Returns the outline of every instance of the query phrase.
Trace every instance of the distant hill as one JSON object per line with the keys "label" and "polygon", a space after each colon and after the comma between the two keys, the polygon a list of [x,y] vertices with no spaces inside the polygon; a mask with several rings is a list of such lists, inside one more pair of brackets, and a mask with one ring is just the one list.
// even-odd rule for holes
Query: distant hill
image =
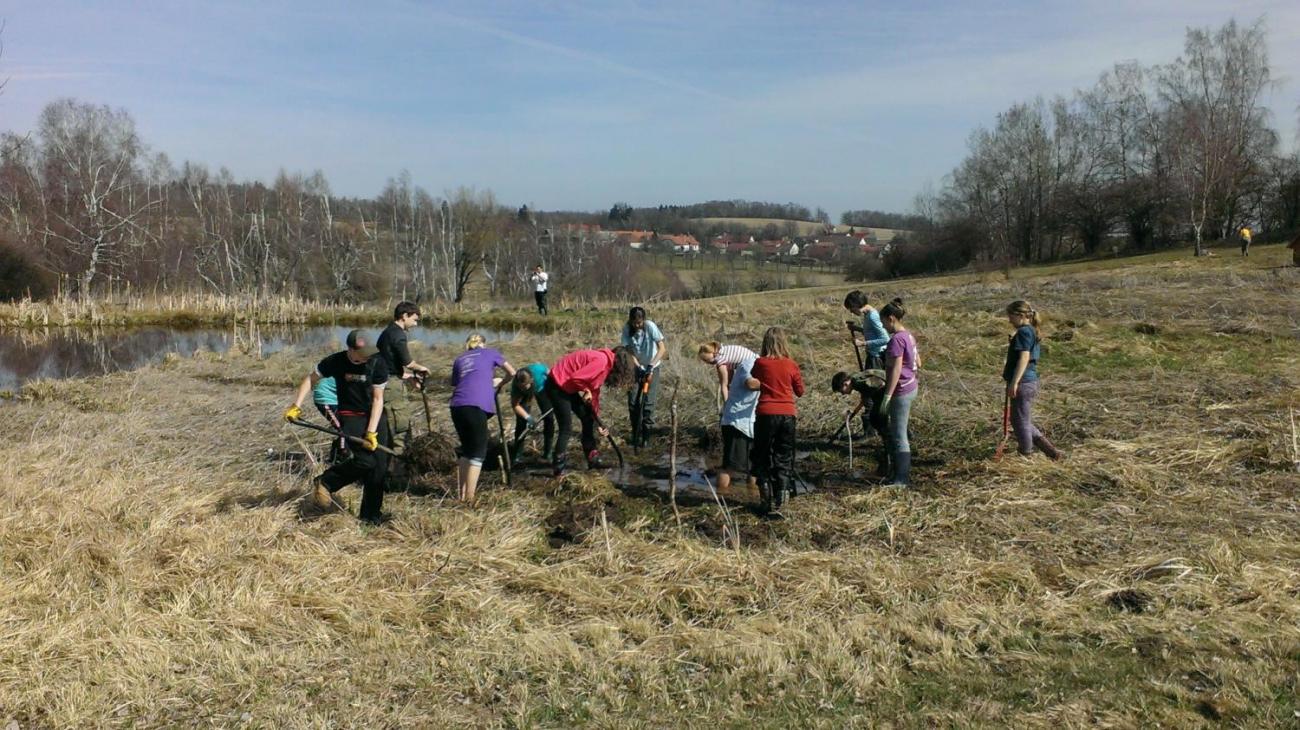
{"label": "distant hill", "polygon": [[[796,235],[803,236],[815,235],[825,230],[826,224],[816,222],[769,218],[741,218],[708,217],[690,219],[694,222],[704,225],[743,225],[756,232],[772,224],[780,228],[788,224],[794,224]],[[879,240],[883,242],[892,240],[896,235],[908,232],[900,229],[869,227]],[[867,227],[859,226],[836,225],[831,227],[833,233],[846,233],[853,229],[860,231]]]}

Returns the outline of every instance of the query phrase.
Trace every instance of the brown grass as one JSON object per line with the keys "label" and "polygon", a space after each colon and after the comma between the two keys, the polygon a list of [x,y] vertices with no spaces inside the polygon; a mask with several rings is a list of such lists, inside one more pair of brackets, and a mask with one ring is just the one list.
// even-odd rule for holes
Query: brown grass
{"label": "brown grass", "polygon": [[[0,720],[25,727],[228,725],[279,727],[575,726],[1192,726],[1220,721],[1253,728],[1292,725],[1300,709],[1300,516],[1292,418],[1300,409],[1298,271],[1265,268],[1258,262],[1183,260],[998,282],[911,281],[871,296],[904,295],[927,362],[916,420],[916,490],[902,493],[867,486],[837,487],[796,499],[785,522],[768,524],[735,507],[741,547],[724,548],[719,506],[684,507],[680,530],[665,504],[619,494],[606,480],[580,471],[559,484],[527,478],[514,492],[490,487],[472,510],[429,496],[389,495],[392,526],[367,530],[345,515],[309,516],[296,500],[311,473],[283,454],[300,450],[279,417],[296,382],[320,353],[175,359],[135,373],[29,387],[20,402],[0,405],[7,464],[0,492]],[[684,430],[707,428],[713,416],[709,373],[691,358],[697,340],[718,339],[756,345],[765,325],[789,325],[812,392],[801,404],[800,432],[807,442],[832,430],[846,403],[826,391],[831,373],[851,363],[837,289],[685,303],[653,310],[673,345],[664,377],[678,380]],[[1050,317],[1039,419],[1070,460],[989,460],[997,439],[1005,302],[1025,295]],[[521,335],[505,352],[517,366],[579,346],[612,343],[622,318],[613,306],[604,318],[576,320],[552,335]],[[808,470],[843,471],[840,453],[815,452]],[[627,428],[619,397],[609,393],[605,413],[617,430]],[[444,368],[455,352],[440,348],[416,357]],[[434,428],[448,431],[444,407],[437,405]]]}

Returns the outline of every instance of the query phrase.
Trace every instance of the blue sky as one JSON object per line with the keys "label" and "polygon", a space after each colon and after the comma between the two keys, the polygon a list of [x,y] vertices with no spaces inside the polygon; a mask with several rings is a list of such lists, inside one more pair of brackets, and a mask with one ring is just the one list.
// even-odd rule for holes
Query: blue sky
{"label": "blue sky", "polygon": [[937,185],[962,157],[971,131],[1013,102],[1084,87],[1116,61],[1168,62],[1178,55],[1186,26],[1268,18],[1271,61],[1281,81],[1266,99],[1288,146],[1294,146],[1300,89],[1300,2],[1283,1],[1140,0],[1136,2],[742,2],[738,0],[463,2],[370,1],[260,2],[0,0],[0,17],[6,22],[0,77],[10,77],[0,101],[0,130],[30,130],[43,105],[62,96],[127,108],[151,149],[231,170],[237,178],[271,179],[279,169],[325,172],[336,194],[371,196],[403,169],[434,194],[463,185],[492,189],[503,202],[549,209],[605,209],[620,199],[636,205],[738,198],[821,205],[836,215],[848,208],[906,210],[923,185]]}

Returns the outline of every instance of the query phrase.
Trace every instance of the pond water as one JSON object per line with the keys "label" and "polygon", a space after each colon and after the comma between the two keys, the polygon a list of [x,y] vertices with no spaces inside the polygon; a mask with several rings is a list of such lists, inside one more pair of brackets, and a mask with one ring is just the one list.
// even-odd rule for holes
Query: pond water
{"label": "pond water", "polygon": [[[155,327],[94,329],[56,328],[40,330],[0,330],[0,391],[16,391],[28,382],[39,379],[58,379],[100,375],[137,368],[160,361],[168,352],[188,356],[200,351],[224,353],[234,349],[266,355],[289,348],[318,351],[323,355],[332,349],[337,350],[352,327],[338,326],[302,327],[262,327],[251,330],[242,325],[237,329],[175,329]],[[411,341],[427,345],[460,345],[472,331],[480,331],[491,340],[502,341],[512,338],[512,334],[479,329],[417,327],[407,332]],[[377,338],[380,328],[372,328],[372,334]]]}

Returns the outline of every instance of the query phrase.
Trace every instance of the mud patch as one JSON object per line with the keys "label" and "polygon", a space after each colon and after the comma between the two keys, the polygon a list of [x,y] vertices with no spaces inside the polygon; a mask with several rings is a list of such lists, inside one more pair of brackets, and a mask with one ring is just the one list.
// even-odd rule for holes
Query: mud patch
{"label": "mud patch", "polygon": [[1106,599],[1106,603],[1112,608],[1121,612],[1140,614],[1147,612],[1152,607],[1153,599],[1150,595],[1142,591],[1134,589],[1121,589],[1110,594]]}
{"label": "mud patch", "polygon": [[454,473],[457,467],[456,460],[457,440],[437,432],[430,432],[421,435],[412,440],[405,453],[409,471],[413,479],[423,475],[432,475]]}
{"label": "mud patch", "polygon": [[621,525],[624,520],[624,512],[614,499],[603,501],[569,504],[560,507],[547,518],[544,524],[547,529],[547,541],[551,548],[560,548],[570,544],[578,544],[583,543],[592,529],[599,529],[602,510],[608,525]]}

